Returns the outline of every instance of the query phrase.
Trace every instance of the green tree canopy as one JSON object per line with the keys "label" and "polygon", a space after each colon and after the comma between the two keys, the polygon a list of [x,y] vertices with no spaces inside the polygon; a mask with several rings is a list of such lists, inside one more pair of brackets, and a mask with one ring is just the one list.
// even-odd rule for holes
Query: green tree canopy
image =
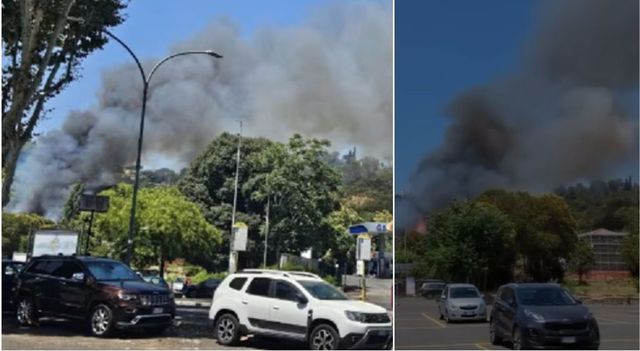
{"label": "green tree canopy", "polygon": [[479,197],[478,201],[492,204],[505,214],[514,225],[516,235],[515,250],[524,261],[524,267],[526,276],[536,281],[548,281],[552,279],[563,279],[563,267],[560,261],[561,258],[568,259],[571,252],[577,241],[576,223],[566,202],[560,196],[549,194],[533,196],[526,192],[510,192],[502,190],[492,190],[484,193]]}
{"label": "green tree canopy", "polygon": [[514,245],[515,235],[512,225],[507,216],[502,213],[495,207],[487,203],[467,201],[453,204],[444,210],[433,215],[430,224],[430,231],[428,235],[423,237],[420,243],[424,254],[419,265],[419,274],[423,276],[441,278],[451,281],[463,281],[472,282],[484,288],[491,286],[496,286],[509,280],[511,276],[511,268],[515,259]]}
{"label": "green tree canopy", "polygon": [[118,0],[55,0],[45,1],[23,0],[2,0],[2,37],[3,49],[2,86],[2,163],[3,170],[2,201],[3,207],[10,201],[10,191],[18,158],[24,145],[32,139],[36,125],[46,113],[45,102],[54,97],[79,76],[80,65],[83,59],[97,49],[102,48],[107,39],[101,30],[121,24],[125,20],[122,11],[126,6],[125,2]]}
{"label": "green tree canopy", "polygon": [[[310,247],[314,247],[314,253],[323,253],[328,249],[331,237],[326,219],[329,214],[338,208],[338,186],[341,180],[338,172],[327,163],[328,141],[305,139],[295,134],[286,145],[261,138],[242,138],[236,221],[246,222],[249,227],[249,251],[239,259],[246,266],[259,266],[261,262],[264,239],[264,221],[267,203],[270,203],[269,262],[275,262],[282,248],[296,254]],[[237,136],[224,133],[217,138],[196,158],[179,183],[180,190],[189,198],[200,205],[207,220],[222,229],[226,233],[230,232],[236,161]],[[228,251],[228,233],[225,238],[225,248],[219,251],[216,264],[218,269],[224,268]]]}
{"label": "green tree canopy", "polygon": [[[141,188],[138,195],[138,210],[136,214],[136,223],[137,227],[134,245],[133,265],[142,267],[167,261],[180,257],[188,257],[195,263],[210,261],[221,242],[221,232],[206,221],[198,205],[190,201],[175,187]],[[100,193],[110,198],[110,210],[103,214],[95,214],[95,235],[92,241],[92,253],[121,259],[125,259],[128,234],[128,227],[131,204],[132,187],[127,184],[118,184],[118,186]],[[83,212],[81,220],[89,215]]]}
{"label": "green tree canopy", "polygon": [[28,246],[29,234],[40,229],[49,229],[55,226],[54,222],[36,214],[24,213],[8,213],[2,212],[2,255],[5,257],[11,257],[14,252],[27,252]]}
{"label": "green tree canopy", "polygon": [[579,283],[583,284],[583,276],[589,272],[593,266],[595,260],[593,250],[590,244],[586,240],[582,239],[578,239],[576,244],[570,255],[569,260],[569,267],[578,275]]}

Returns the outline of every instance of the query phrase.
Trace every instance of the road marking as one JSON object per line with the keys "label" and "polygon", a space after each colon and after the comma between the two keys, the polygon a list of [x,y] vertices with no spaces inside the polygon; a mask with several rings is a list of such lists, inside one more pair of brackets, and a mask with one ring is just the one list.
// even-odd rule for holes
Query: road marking
{"label": "road marking", "polygon": [[446,325],[441,322],[430,316],[425,313],[421,313],[421,315],[425,317],[436,324],[443,328],[446,328]]}
{"label": "road marking", "polygon": [[[451,325],[446,325],[446,328],[454,330],[455,329],[477,328],[487,328],[487,326],[482,324],[449,324]],[[431,329],[442,329],[442,326],[432,327],[434,326],[428,326],[422,327],[418,326],[415,326],[411,327],[396,327],[396,330],[410,330]],[[419,320],[424,322],[424,319]]]}
{"label": "road marking", "polygon": [[484,350],[488,350],[490,349],[484,346],[483,347],[483,343],[477,343],[474,345],[480,349]]}
{"label": "road marking", "polygon": [[630,324],[634,324],[628,322],[617,320],[606,318],[600,317],[596,317],[596,320],[600,320],[610,322],[612,322],[616,324],[625,324],[629,325]]}
{"label": "road marking", "polygon": [[475,346],[476,348],[478,344],[470,343],[461,343],[459,344],[431,344],[409,345],[396,345],[397,350],[398,349],[405,349],[412,348],[412,349],[431,348],[442,349],[448,347],[470,346]]}

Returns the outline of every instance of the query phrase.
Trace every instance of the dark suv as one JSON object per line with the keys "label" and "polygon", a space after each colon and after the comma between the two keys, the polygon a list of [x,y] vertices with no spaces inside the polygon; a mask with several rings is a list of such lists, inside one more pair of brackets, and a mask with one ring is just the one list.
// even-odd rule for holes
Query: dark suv
{"label": "dark suv", "polygon": [[16,288],[17,316],[19,323],[26,325],[37,323],[38,318],[42,316],[53,316],[79,320],[87,324],[89,331],[95,336],[108,336],[118,329],[144,328],[159,333],[172,325],[175,314],[175,304],[173,295],[167,288],[146,282],[125,264],[111,259],[92,257],[44,256],[32,259],[19,275]]}
{"label": "dark suv", "polygon": [[567,290],[557,284],[543,283],[526,283],[524,284],[508,284],[501,287],[497,292],[490,318],[490,342],[495,345],[501,344],[503,340],[510,341],[514,349],[526,349],[552,347],[567,347],[585,349],[598,349],[600,342],[598,323],[588,308],[575,299]]}

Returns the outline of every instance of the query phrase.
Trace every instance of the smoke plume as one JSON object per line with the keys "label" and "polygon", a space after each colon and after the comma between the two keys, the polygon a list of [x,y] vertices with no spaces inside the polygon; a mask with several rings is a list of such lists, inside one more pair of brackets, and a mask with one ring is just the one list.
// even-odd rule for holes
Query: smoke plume
{"label": "smoke plume", "polygon": [[525,47],[522,61],[515,72],[483,86],[473,87],[454,99],[445,110],[451,119],[443,144],[420,162],[410,181],[410,191],[396,202],[401,227],[412,226],[420,215],[441,207],[454,199],[472,197],[490,188],[524,189],[532,191],[548,191],[561,184],[579,180],[610,175],[619,166],[638,166],[638,110],[632,97],[638,90],[638,2],[634,0],[609,1],[595,0],[569,0],[544,3],[540,10],[536,30]]}
{"label": "smoke plume", "polygon": [[[175,59],[160,68],[151,81],[147,106],[143,153],[143,165],[157,159],[170,160],[178,167],[186,166],[209,142],[223,131],[238,131],[238,120],[244,120],[244,135],[259,136],[284,141],[295,132],[309,137],[328,138],[337,149],[349,145],[360,145],[365,154],[391,160],[392,140],[392,10],[390,2],[353,2],[333,3],[313,9],[301,24],[284,28],[269,27],[258,30],[249,38],[240,34],[239,28],[227,19],[216,20],[204,30],[188,40],[176,44],[172,51],[212,49],[225,56],[221,61],[205,56],[188,56]],[[75,111],[68,116],[61,130],[51,131],[37,139],[35,146],[18,168],[10,209],[16,211],[35,211],[51,217],[57,216],[72,184],[78,180],[92,186],[114,183],[114,174],[135,161],[141,103],[142,83],[135,65],[128,64],[104,71],[96,105],[85,111]],[[156,61],[143,62],[147,72]]]}

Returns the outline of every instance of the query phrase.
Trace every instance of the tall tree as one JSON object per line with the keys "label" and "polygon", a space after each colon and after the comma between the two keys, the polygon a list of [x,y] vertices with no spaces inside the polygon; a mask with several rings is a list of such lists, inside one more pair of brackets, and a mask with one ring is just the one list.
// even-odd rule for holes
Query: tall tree
{"label": "tall tree", "polygon": [[490,190],[479,196],[478,201],[492,204],[506,214],[515,227],[516,235],[515,249],[524,261],[525,272],[528,277],[536,281],[547,281],[553,279],[561,280],[565,274],[559,258],[568,259],[569,255],[577,241],[576,224],[569,208],[564,199],[556,195],[547,194],[539,196],[533,196],[526,192],[510,192],[502,190]]}
{"label": "tall tree", "polygon": [[82,60],[95,50],[103,47],[107,40],[101,31],[106,28],[116,26],[124,21],[122,10],[127,6],[120,0],[50,0],[46,1],[28,0],[2,0],[2,34],[4,62],[2,72],[2,166],[3,171],[2,188],[2,203],[3,207],[10,201],[10,191],[19,156],[24,145],[32,139],[36,125],[46,114],[45,102],[57,95],[70,83],[78,77]]}
{"label": "tall tree", "polygon": [[[162,270],[164,262],[187,256],[195,263],[205,262],[211,259],[221,241],[220,231],[206,221],[198,205],[190,201],[175,187],[155,187],[151,188],[142,188],[139,193],[138,202],[139,210],[136,214],[137,231],[134,241],[134,251],[133,264],[142,267],[152,264],[159,264]],[[100,193],[110,198],[110,207],[107,213],[95,215],[95,236],[92,240],[93,248],[92,252],[120,259],[125,258],[132,188],[129,184],[119,184],[115,187]],[[82,213],[80,221],[89,214]]]}
{"label": "tall tree", "polygon": [[579,239],[576,244],[570,255],[569,260],[569,265],[572,270],[578,275],[579,284],[584,284],[583,278],[592,268],[595,261],[593,250],[591,246],[587,241],[583,239]]}
{"label": "tall tree", "polygon": [[[296,134],[285,144],[273,142],[265,139],[243,138],[242,144],[236,220],[246,222],[249,227],[249,253],[240,257],[245,266],[259,266],[264,240],[264,219],[267,203],[270,203],[269,262],[274,262],[281,252],[297,253],[313,246],[317,248],[314,253],[322,252],[329,246],[323,231],[327,228],[326,217],[338,207],[337,192],[340,179],[339,174],[327,163],[329,142],[312,139],[307,140]],[[191,199],[199,204],[209,221],[229,234],[233,198],[237,136],[225,133],[213,141],[209,146],[192,164],[179,184],[180,189]],[[228,253],[228,247],[219,252],[218,268],[222,268]]]}
{"label": "tall tree", "polygon": [[45,218],[35,214],[23,213],[6,213],[2,212],[2,255],[9,258],[15,251],[26,252],[28,245],[29,234],[37,230],[42,229],[53,228],[55,223]]}
{"label": "tall tree", "polygon": [[442,278],[453,281],[463,281],[472,282],[484,288],[499,285],[511,279],[511,268],[515,260],[514,244],[515,234],[512,224],[507,217],[492,205],[480,202],[463,202],[453,204],[444,210],[435,214],[431,218],[429,234],[421,239],[420,245],[424,254],[419,265],[420,275]]}

